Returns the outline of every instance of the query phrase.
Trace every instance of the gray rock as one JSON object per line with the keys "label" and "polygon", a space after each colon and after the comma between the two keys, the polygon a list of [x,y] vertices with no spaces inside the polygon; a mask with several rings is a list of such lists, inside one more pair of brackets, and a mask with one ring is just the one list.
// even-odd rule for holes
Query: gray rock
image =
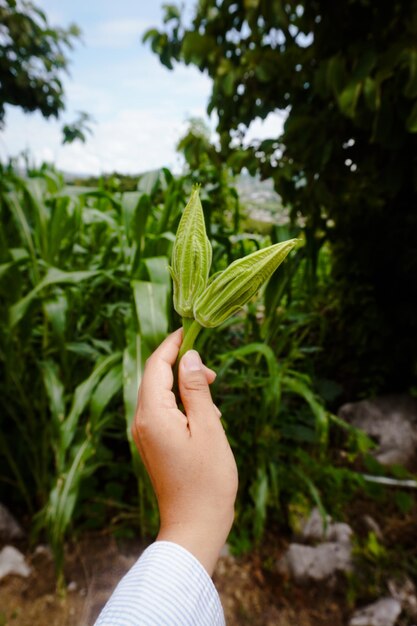
{"label": "gray rock", "polygon": [[392,597],[399,602],[407,615],[414,620],[417,620],[417,591],[413,582],[406,576],[402,581],[394,580],[388,580],[388,588]]}
{"label": "gray rock", "polygon": [[39,544],[35,549],[33,553],[35,557],[44,557],[48,560],[52,561],[53,559],[53,554],[51,548],[47,545],[43,544]]}
{"label": "gray rock", "polygon": [[25,536],[23,530],[10,512],[4,505],[0,503],[0,541],[7,542],[19,539]]}
{"label": "gray rock", "polygon": [[344,543],[350,545],[353,534],[353,530],[348,524],[344,523],[333,523],[329,529],[327,540],[339,543]]}
{"label": "gray rock", "polygon": [[387,396],[343,405],[338,411],[338,415],[353,426],[362,430],[377,442],[377,448],[372,452],[377,460],[384,465],[402,464],[406,466],[412,463],[417,455],[417,402],[414,398],[407,396]]}
{"label": "gray rock", "polygon": [[301,537],[303,541],[324,541],[350,544],[353,533],[351,528],[348,524],[336,522],[336,523],[331,520],[330,516],[327,516],[327,522],[325,526],[322,515],[317,507],[312,510],[312,511],[309,517],[303,526],[301,533]]}
{"label": "gray rock", "polygon": [[327,516],[325,522],[319,510],[316,506],[311,512],[310,515],[303,525],[301,532],[301,539],[305,541],[323,541],[326,537],[331,520],[330,516]]}
{"label": "gray rock", "polygon": [[314,547],[294,543],[290,545],[285,555],[278,564],[278,568],[281,573],[285,573],[292,577],[297,583],[316,582],[328,580],[338,573],[351,571],[352,567],[352,552],[350,544],[346,543],[326,542]]}
{"label": "gray rock", "polygon": [[12,546],[5,546],[0,552],[0,580],[10,574],[24,577],[28,577],[31,571],[22,553]]}
{"label": "gray rock", "polygon": [[355,612],[355,613],[349,622],[349,626],[394,626],[401,613],[401,604],[396,600],[392,598],[383,598],[366,607]]}

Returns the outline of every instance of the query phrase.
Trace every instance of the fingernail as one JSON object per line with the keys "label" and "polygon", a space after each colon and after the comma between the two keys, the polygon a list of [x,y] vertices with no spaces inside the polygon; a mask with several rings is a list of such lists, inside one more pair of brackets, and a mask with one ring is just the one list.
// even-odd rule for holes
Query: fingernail
{"label": "fingernail", "polygon": [[193,350],[188,350],[182,359],[183,366],[186,371],[197,371],[202,369],[202,362],[200,357],[197,351]]}

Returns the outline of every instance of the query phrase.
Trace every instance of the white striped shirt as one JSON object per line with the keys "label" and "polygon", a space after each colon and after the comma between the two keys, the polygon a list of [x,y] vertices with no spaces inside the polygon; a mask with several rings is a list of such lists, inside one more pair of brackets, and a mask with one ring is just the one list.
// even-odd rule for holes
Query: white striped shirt
{"label": "white striped shirt", "polygon": [[147,548],[135,564],[119,583],[96,621],[95,626],[225,626],[224,615],[219,596],[209,575],[199,561],[189,552],[178,544],[165,541],[157,541]]}

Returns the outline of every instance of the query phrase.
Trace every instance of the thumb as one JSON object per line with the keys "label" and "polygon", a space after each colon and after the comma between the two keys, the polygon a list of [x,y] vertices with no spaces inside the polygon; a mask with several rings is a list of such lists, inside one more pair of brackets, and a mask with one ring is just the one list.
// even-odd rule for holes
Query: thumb
{"label": "thumb", "polygon": [[192,417],[207,416],[211,414],[215,415],[215,410],[211,396],[204,366],[197,351],[193,350],[189,350],[182,358],[179,365],[179,389],[182,402],[186,413],[188,417]]}

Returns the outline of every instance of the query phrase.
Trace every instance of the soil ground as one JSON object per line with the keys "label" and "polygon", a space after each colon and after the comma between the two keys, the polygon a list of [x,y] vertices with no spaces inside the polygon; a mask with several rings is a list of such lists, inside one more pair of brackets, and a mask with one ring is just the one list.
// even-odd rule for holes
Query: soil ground
{"label": "soil ground", "polygon": [[[276,564],[289,542],[270,534],[259,549],[244,557],[225,556],[220,559],[213,579],[220,594],[228,626],[347,626],[355,605],[362,605],[387,593],[386,578],[401,570],[412,579],[414,574],[410,570],[411,563],[417,563],[417,506],[405,515],[399,515],[397,510],[358,500],[350,510],[348,520],[361,542],[368,536],[363,521],[369,515],[377,522],[382,534],[381,544],[395,557],[388,562],[374,561],[372,555],[362,554],[362,562],[355,572],[356,590],[352,580],[342,579],[332,586],[324,584],[300,587],[282,577],[277,570]],[[130,568],[146,545],[137,542],[116,540],[108,535],[96,533],[85,537],[77,543],[67,547],[65,565],[67,588],[65,598],[56,594],[53,562],[48,548],[41,546],[31,554],[26,553],[32,572],[28,579],[10,576],[0,582],[0,626],[91,626],[121,576]],[[417,622],[415,618],[403,614],[397,626],[414,626]],[[356,596],[352,598],[353,589]]]}
{"label": "soil ground", "polygon": [[[55,591],[54,569],[50,553],[46,548],[39,550],[28,559],[32,568],[32,575],[27,579],[10,576],[0,583],[0,626],[91,626],[119,579],[132,565],[145,546],[131,544],[118,545],[114,539],[96,534],[87,538],[66,552],[66,576],[69,586],[65,597],[59,597]],[[241,557],[224,556],[220,559],[215,573],[214,580],[221,597],[228,626],[343,626],[346,610],[341,596],[326,589],[321,594],[319,589],[298,588],[283,580],[271,566],[283,550],[269,548],[265,553],[255,552],[249,556]]]}

